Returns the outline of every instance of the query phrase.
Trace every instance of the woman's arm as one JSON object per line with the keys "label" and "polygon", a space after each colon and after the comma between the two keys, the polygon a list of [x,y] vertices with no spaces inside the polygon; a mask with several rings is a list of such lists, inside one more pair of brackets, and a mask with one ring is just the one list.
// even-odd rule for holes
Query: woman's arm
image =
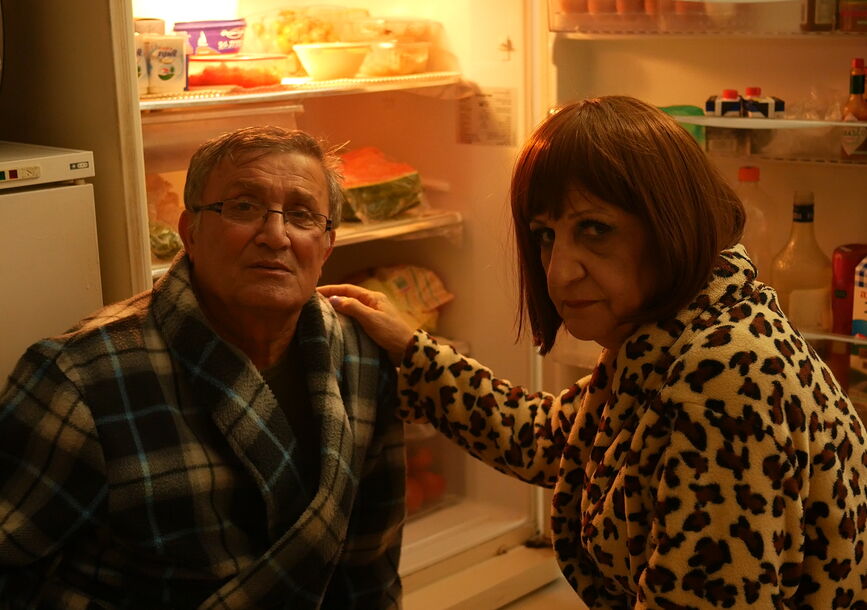
{"label": "woman's arm", "polygon": [[386,296],[354,285],[346,284],[318,287],[319,292],[327,297],[337,311],[355,318],[371,338],[387,351],[392,362],[400,365],[398,388],[401,404],[400,415],[407,421],[427,421],[474,456],[501,471],[531,483],[552,487],[556,482],[560,461],[577,407],[582,384],[575,384],[556,396],[542,392],[532,393],[503,379],[497,379],[492,372],[473,359],[463,356],[448,346],[441,346],[423,330],[415,332],[405,324]]}
{"label": "woman's arm", "polygon": [[428,422],[471,454],[500,471],[537,485],[553,487],[557,480],[560,462],[578,406],[583,380],[569,387],[556,396],[545,392],[532,393],[525,388],[495,377],[492,372],[478,362],[455,351],[452,347],[440,345],[424,331],[417,331],[404,355],[398,375],[398,390],[401,402],[400,415],[407,421]]}

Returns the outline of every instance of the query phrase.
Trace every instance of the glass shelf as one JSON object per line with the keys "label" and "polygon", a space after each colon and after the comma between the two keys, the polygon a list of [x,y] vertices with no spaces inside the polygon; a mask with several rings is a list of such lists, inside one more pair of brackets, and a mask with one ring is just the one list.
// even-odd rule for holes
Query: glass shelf
{"label": "glass shelf", "polygon": [[803,337],[809,341],[830,341],[839,343],[843,343],[867,347],[867,337],[860,337],[830,333],[808,332],[802,332]]}
{"label": "glass shelf", "polygon": [[658,39],[667,37],[674,38],[760,38],[771,38],[775,40],[814,40],[820,37],[825,40],[863,38],[867,37],[867,32],[807,32],[795,31],[773,32],[761,32],[741,30],[726,31],[722,30],[668,31],[649,29],[621,29],[607,28],[598,30],[588,29],[580,31],[554,31],[559,37],[578,40],[591,40]]}
{"label": "glass shelf", "polygon": [[142,96],[139,100],[140,111],[189,109],[227,104],[244,105],[291,101],[305,98],[421,88],[457,84],[460,80],[460,74],[456,72],[430,72],[417,74],[387,77],[342,79],[327,81],[313,81],[308,78],[284,79],[284,84],[278,86],[248,90],[232,86],[195,89],[175,95],[159,96]]}
{"label": "glass shelf", "polygon": [[[749,153],[751,154],[741,155],[754,160],[765,162],[789,164],[799,164],[817,166],[858,168],[861,171],[867,164],[867,160],[854,160],[796,156],[774,155],[770,155],[759,153]],[[713,154],[711,156],[718,156]]]}
{"label": "glass shelf", "polygon": [[[678,122],[703,126],[736,129],[799,129],[831,127],[852,127],[860,122],[827,121],[796,119],[780,119],[735,117],[701,116],[686,116],[680,115],[674,117]],[[867,127],[867,122],[862,122],[864,127]]]}
{"label": "glass shelf", "polygon": [[462,217],[459,212],[443,210],[427,210],[423,212],[396,219],[369,223],[343,222],[337,229],[335,246],[338,247],[376,240],[394,238],[420,238],[430,234],[439,234],[445,229],[460,228],[462,224]]}

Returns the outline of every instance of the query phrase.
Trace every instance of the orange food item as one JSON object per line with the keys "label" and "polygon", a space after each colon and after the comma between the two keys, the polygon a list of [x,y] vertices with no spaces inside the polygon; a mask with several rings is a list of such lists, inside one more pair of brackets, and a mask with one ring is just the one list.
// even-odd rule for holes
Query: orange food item
{"label": "orange food item", "polygon": [[225,64],[221,64],[217,66],[205,68],[201,73],[189,76],[189,86],[211,86],[233,84],[246,88],[280,84],[280,78],[271,71],[263,68],[248,68],[230,67]]}
{"label": "orange food item", "polygon": [[425,498],[424,490],[421,483],[417,479],[412,476],[407,476],[406,481],[406,505],[407,513],[411,514],[418,511],[424,502]]}
{"label": "orange food item", "polygon": [[434,462],[434,455],[432,450],[427,447],[421,447],[409,452],[407,460],[407,465],[411,473],[416,473],[428,470],[431,468]]}
{"label": "orange food item", "polygon": [[171,183],[158,173],[150,173],[145,176],[146,184],[148,212],[150,220],[161,222],[173,230],[177,229],[179,218],[183,209],[183,205],[178,194],[173,189]]}
{"label": "orange food item", "polygon": [[445,478],[441,475],[430,471],[425,471],[415,475],[423,490],[424,498],[424,502],[434,502],[440,499],[445,492],[446,482]]}

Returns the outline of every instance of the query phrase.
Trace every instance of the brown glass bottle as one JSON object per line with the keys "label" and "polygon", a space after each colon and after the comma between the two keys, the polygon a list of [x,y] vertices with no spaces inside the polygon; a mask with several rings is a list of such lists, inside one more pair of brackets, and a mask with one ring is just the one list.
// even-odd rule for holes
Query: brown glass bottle
{"label": "brown glass bottle", "polygon": [[867,102],[864,98],[865,88],[865,78],[864,61],[861,57],[852,59],[850,74],[849,97],[842,110],[843,122],[853,122],[852,127],[844,127],[841,143],[841,154],[844,159],[856,158],[861,159],[867,159],[867,124],[863,125],[857,124],[867,121]]}

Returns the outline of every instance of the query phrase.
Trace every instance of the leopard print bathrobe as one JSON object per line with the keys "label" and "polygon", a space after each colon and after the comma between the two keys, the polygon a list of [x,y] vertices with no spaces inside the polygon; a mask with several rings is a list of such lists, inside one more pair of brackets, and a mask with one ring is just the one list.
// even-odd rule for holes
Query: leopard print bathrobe
{"label": "leopard print bathrobe", "polygon": [[722,253],[708,287],[673,320],[642,326],[615,351],[603,351],[592,375],[557,394],[534,393],[496,377],[488,369],[419,331],[404,356],[399,375],[402,416],[409,421],[428,421],[471,454],[499,470],[534,484],[554,488],[551,516],[554,549],[564,575],[585,602],[592,608],[867,608],[867,561],[864,557],[867,523],[867,451],[864,426],[828,368],[780,311],[773,289],[755,281],[755,269],[740,246]]}

